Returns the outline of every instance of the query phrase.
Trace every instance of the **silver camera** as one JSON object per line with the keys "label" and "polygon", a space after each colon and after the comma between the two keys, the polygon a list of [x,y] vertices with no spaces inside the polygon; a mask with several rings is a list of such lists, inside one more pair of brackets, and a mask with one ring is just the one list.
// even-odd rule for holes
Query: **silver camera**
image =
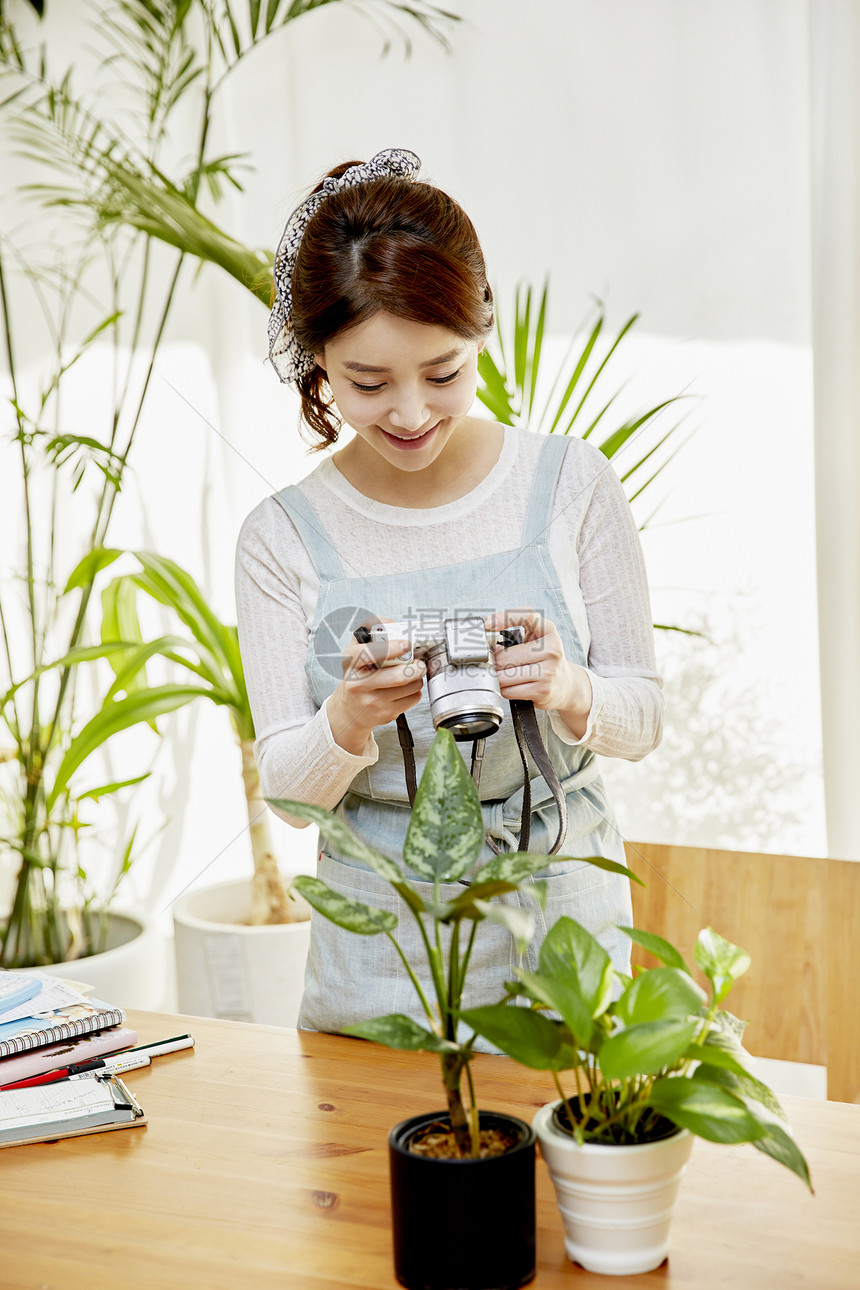
{"label": "silver camera", "polygon": [[507,647],[524,642],[525,633],[522,625],[490,632],[479,615],[450,618],[423,618],[420,623],[399,622],[360,627],[355,632],[356,639],[363,644],[405,639],[411,643],[408,652],[394,659],[388,659],[382,665],[394,665],[420,659],[426,661],[428,694],[434,728],[446,727],[457,741],[479,740],[497,731],[505,714],[491,649],[497,644]]}

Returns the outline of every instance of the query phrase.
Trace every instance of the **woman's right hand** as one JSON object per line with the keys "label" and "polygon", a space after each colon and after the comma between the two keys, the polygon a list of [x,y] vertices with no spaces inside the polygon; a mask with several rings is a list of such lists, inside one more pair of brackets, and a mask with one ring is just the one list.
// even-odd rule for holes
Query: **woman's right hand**
{"label": "woman's right hand", "polygon": [[375,727],[389,723],[419,702],[427,666],[423,660],[382,665],[385,660],[395,659],[409,650],[409,642],[402,640],[361,644],[353,636],[343,654],[343,679],[326,703],[326,711],[335,742],[346,751],[361,756]]}

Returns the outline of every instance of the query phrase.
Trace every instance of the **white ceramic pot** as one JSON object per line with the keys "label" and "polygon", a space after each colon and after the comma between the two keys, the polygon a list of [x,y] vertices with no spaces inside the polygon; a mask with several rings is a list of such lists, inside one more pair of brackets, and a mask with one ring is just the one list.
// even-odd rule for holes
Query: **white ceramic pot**
{"label": "white ceramic pot", "polygon": [[553,1114],[558,1102],[541,1107],[533,1121],[542,1154],[551,1175],[565,1229],[565,1246],[568,1257],[593,1272],[615,1275],[631,1275],[650,1271],[660,1265],[670,1249],[670,1225],[680,1183],[692,1148],[693,1137],[686,1129],[654,1143],[627,1146],[586,1143],[581,1146],[554,1125]]}
{"label": "white ceramic pot", "polygon": [[187,893],[173,906],[178,1004],[181,1013],[295,1027],[303,989],[311,920],[288,924],[251,926],[246,923],[251,911],[251,879],[235,881]]}
{"label": "white ceramic pot", "polygon": [[166,989],[166,953],[165,938],[151,925],[129,912],[109,914],[109,926],[105,950],[99,953],[42,968],[45,972],[79,981],[92,987],[92,997],[125,1009],[164,1010]]}

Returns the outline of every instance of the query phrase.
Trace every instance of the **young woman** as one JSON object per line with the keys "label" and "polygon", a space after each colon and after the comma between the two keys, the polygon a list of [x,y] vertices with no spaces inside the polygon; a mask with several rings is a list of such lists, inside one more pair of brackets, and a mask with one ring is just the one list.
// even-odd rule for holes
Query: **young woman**
{"label": "young woman", "polygon": [[[411,814],[395,718],[408,712],[419,774],[434,734],[420,664],[390,663],[404,652],[403,641],[388,644],[386,666],[352,635],[369,618],[419,622],[422,616],[480,614],[490,629],[523,623],[527,640],[495,655],[503,698],[533,700],[546,747],[567,795],[568,827],[559,855],[625,857],[601,781],[596,754],[638,760],[660,741],[662,701],[655,665],[648,593],[636,529],[620,483],[602,453],[585,442],[509,428],[472,415],[479,353],[493,327],[493,299],[475,229],[461,208],[441,190],[415,179],[420,163],[413,153],[388,149],[368,162],[337,166],[290,217],[274,263],[277,299],[269,325],[270,357],[281,378],[298,386],[305,421],[322,447],[332,447],[344,422],[355,435],[302,482],[261,503],[245,521],[237,551],[237,595],[240,641],[257,733],[260,774],[266,797],[310,801],[338,812],[361,836],[398,859]],[[315,915],[300,1026],[330,1031],[384,1012],[421,1014],[410,983],[387,937],[354,937]],[[546,928],[564,913],[576,918],[603,942],[618,970],[628,970],[627,944],[615,926],[631,921],[628,881],[569,858],[546,869],[547,900],[528,959],[532,966]],[[522,767],[510,719],[487,741],[480,790],[485,823],[498,848],[517,849],[523,798]],[[484,923],[471,964],[468,1006],[498,1001],[518,959],[505,929]],[[387,883],[330,848],[319,860],[319,875],[335,889],[377,907],[403,910]],[[559,821],[550,790],[533,766],[530,851],[550,851]],[[398,936],[418,935],[403,918]]]}

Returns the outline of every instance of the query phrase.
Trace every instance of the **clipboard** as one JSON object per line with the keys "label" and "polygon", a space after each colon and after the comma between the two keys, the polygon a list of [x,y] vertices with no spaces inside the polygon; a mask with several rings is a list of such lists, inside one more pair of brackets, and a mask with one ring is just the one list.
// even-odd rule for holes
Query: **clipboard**
{"label": "clipboard", "polygon": [[84,1079],[67,1079],[24,1089],[0,1091],[0,1148],[38,1142],[50,1142],[65,1138],[144,1125],[148,1122],[143,1110],[124,1082],[118,1076],[102,1072],[96,1072]]}

